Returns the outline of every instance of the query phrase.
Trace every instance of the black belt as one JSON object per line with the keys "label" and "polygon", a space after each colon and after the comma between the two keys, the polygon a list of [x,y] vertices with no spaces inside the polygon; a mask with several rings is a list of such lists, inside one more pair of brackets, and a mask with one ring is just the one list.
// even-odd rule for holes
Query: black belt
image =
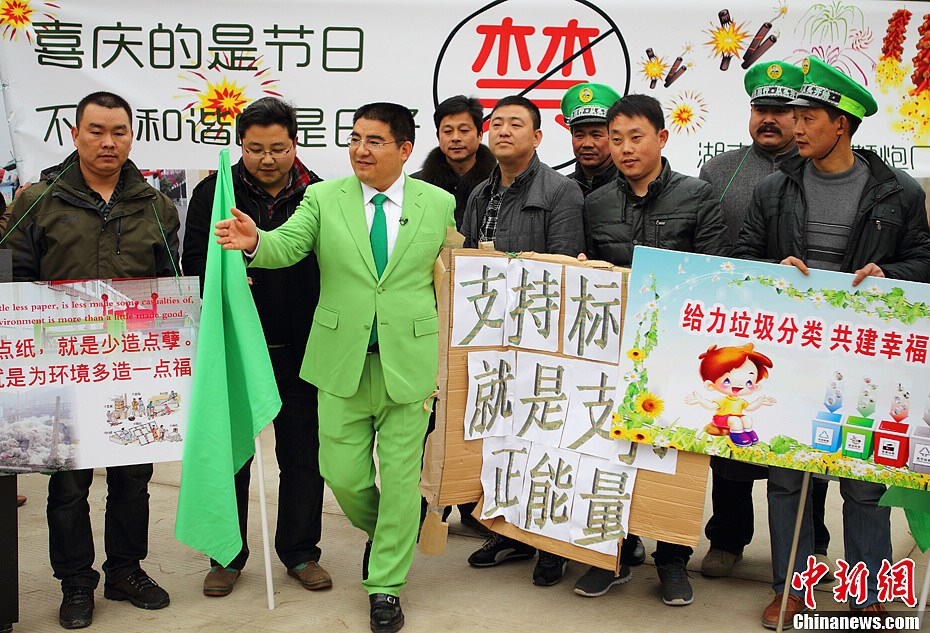
{"label": "black belt", "polygon": [[379,346],[378,342],[376,342],[368,346],[366,354],[372,354],[379,353]]}

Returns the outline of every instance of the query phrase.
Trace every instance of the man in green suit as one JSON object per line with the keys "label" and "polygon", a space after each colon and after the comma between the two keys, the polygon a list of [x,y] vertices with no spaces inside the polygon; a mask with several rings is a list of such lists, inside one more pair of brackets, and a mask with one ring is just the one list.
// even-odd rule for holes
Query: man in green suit
{"label": "man in green suit", "polygon": [[[424,435],[429,413],[429,400],[435,388],[438,360],[438,319],[433,282],[433,264],[444,243],[447,226],[453,226],[454,197],[437,187],[403,176],[403,166],[413,150],[414,120],[408,109],[393,103],[372,103],[356,110],[348,150],[355,176],[311,185],[291,219],[273,232],[258,231],[250,217],[233,208],[234,218],[217,223],[215,233],[225,249],[242,249],[255,267],[276,268],[292,265],[313,251],[321,270],[321,291],[300,375],[319,388],[320,470],[349,520],[369,536],[363,561],[363,583],[370,597],[372,632],[385,633],[399,630],[405,621],[397,596],[404,585],[414,552],[419,516],[419,479]],[[381,489],[376,488],[373,446],[377,436]]]}

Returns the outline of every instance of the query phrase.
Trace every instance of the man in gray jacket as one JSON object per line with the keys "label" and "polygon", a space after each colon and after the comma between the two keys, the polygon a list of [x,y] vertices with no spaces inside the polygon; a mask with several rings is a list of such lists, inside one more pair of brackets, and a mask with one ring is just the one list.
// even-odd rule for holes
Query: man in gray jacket
{"label": "man in gray jacket", "polygon": [[[494,250],[511,252],[530,251],[576,256],[584,246],[582,214],[583,196],[579,185],[540,162],[536,150],[542,139],[540,112],[536,105],[524,97],[510,96],[499,100],[491,114],[489,132],[489,147],[499,163],[488,179],[479,185],[470,195],[461,231],[465,236],[465,247],[474,248],[492,242]],[[536,548],[493,532],[483,546],[469,556],[468,563],[475,568],[491,567],[507,561],[524,560],[534,557]],[[551,586],[561,581],[566,565],[566,559],[541,550],[533,574],[534,585]]]}
{"label": "man in gray jacket", "polygon": [[[805,78],[800,68],[779,60],[753,65],[744,76],[744,86],[751,100],[749,127],[752,145],[716,155],[701,168],[700,178],[710,183],[727,222],[727,242],[734,245],[752,201],[753,190],[762,179],[778,170],[782,162],[797,156],[798,152],[794,136],[794,109],[786,104],[795,97]],[[704,530],[711,545],[701,564],[701,574],[707,577],[722,577],[730,575],[734,566],[742,557],[743,548],[753,539],[754,525],[752,490],[755,479],[766,479],[768,470],[764,467],[719,457],[711,457],[713,475],[712,492],[713,513]],[[827,558],[830,535],[824,521],[824,507],[828,481],[816,477],[812,482],[813,488],[815,546],[814,551],[819,561],[832,565]]]}
{"label": "man in gray jacket", "polygon": [[475,248],[484,243],[492,243],[495,250],[508,252],[531,251],[576,256],[584,247],[582,224],[583,196],[578,184],[539,161],[536,150],[542,139],[540,112],[536,105],[524,97],[510,96],[502,99],[496,104],[491,114],[489,129],[489,148],[498,162],[490,177],[475,188],[469,198],[461,228],[465,238],[465,247]]}

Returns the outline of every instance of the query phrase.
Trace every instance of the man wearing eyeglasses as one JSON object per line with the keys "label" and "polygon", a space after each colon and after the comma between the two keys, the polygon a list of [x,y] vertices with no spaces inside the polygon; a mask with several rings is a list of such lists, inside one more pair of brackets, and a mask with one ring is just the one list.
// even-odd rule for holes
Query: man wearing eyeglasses
{"label": "man wearing eyeglasses", "polygon": [[[287,572],[309,590],[327,589],[333,585],[329,574],[319,565],[323,487],[318,460],[317,389],[298,375],[319,293],[319,269],[313,254],[291,266],[275,270],[249,270],[249,280],[273,366],[283,406],[274,422],[275,450],[280,472],[275,549]],[[293,215],[308,186],[322,180],[296,157],[297,123],[295,109],[278,98],[268,97],[252,102],[237,119],[237,134],[242,147],[242,158],[232,169],[236,206],[264,230],[275,229]],[[212,174],[194,189],[188,208],[182,264],[186,274],[204,276],[216,179]],[[225,568],[214,559],[202,585],[205,596],[218,597],[230,594],[248,558],[247,529],[251,458],[234,477],[243,550]]]}
{"label": "man wearing eyeglasses", "polygon": [[[310,186],[292,218],[276,231],[258,231],[253,218],[233,208],[234,218],[217,223],[215,232],[224,248],[243,250],[252,260],[250,269],[290,266],[312,251],[318,258],[321,274],[321,291],[300,376],[319,387],[320,470],[350,522],[369,535],[362,561],[363,585],[369,594],[371,630],[375,633],[393,633],[405,624],[398,596],[413,560],[421,499],[418,488],[425,432],[438,369],[438,318],[433,282],[433,264],[444,243],[447,227],[454,227],[454,197],[436,186],[404,176],[403,167],[413,149],[415,126],[410,110],[394,103],[370,103],[355,111],[348,150],[354,176]],[[377,439],[379,487],[375,484],[376,465],[372,454]]]}

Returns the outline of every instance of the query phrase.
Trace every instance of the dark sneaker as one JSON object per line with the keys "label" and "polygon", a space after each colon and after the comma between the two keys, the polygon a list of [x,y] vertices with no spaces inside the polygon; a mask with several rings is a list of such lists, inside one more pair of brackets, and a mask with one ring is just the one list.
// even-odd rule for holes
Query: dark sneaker
{"label": "dark sneaker", "polygon": [[562,580],[567,564],[567,559],[557,555],[540,550],[538,560],[533,572],[533,584],[540,586],[551,586],[557,584]]}
{"label": "dark sneaker", "polygon": [[623,541],[621,549],[621,566],[640,566],[645,560],[646,554],[644,546],[641,538],[634,534],[628,534]]}
{"label": "dark sneaker", "polygon": [[154,610],[166,607],[169,603],[169,597],[166,591],[162,588],[141,569],[137,569],[132,574],[113,584],[106,584],[104,588],[104,598],[117,601],[128,600],[135,606],[142,609]]}
{"label": "dark sneaker", "polygon": [[370,539],[366,541],[362,564],[362,580],[364,581],[368,579],[369,565],[370,556],[371,552],[372,542]]}
{"label": "dark sneaker", "polygon": [[465,513],[461,515],[461,524],[482,536],[488,537],[492,532],[475,518],[470,514]]}
{"label": "dark sneaker", "polygon": [[662,589],[662,597],[664,604],[672,606],[684,606],[693,603],[693,591],[689,581],[685,562],[679,559],[674,559],[670,562],[656,566]]}
{"label": "dark sneaker", "polygon": [[94,607],[93,589],[86,587],[62,587],[63,596],[59,611],[59,624],[66,629],[75,629],[88,627],[92,622],[92,618]]}
{"label": "dark sneaker", "polygon": [[592,567],[579,578],[574,587],[574,592],[580,596],[589,597],[597,597],[605,595],[612,586],[624,584],[632,578],[632,573],[630,567],[621,565],[619,576],[615,575],[614,570],[607,570],[595,567]]}
{"label": "dark sneaker", "polygon": [[508,561],[526,560],[532,558],[536,552],[535,548],[515,540],[496,533],[493,533],[480,548],[471,554],[468,559],[468,564],[474,567],[492,567]]}
{"label": "dark sneaker", "polygon": [[402,628],[404,624],[404,617],[398,597],[382,593],[369,594],[370,606],[370,628],[373,633],[394,633]]}

